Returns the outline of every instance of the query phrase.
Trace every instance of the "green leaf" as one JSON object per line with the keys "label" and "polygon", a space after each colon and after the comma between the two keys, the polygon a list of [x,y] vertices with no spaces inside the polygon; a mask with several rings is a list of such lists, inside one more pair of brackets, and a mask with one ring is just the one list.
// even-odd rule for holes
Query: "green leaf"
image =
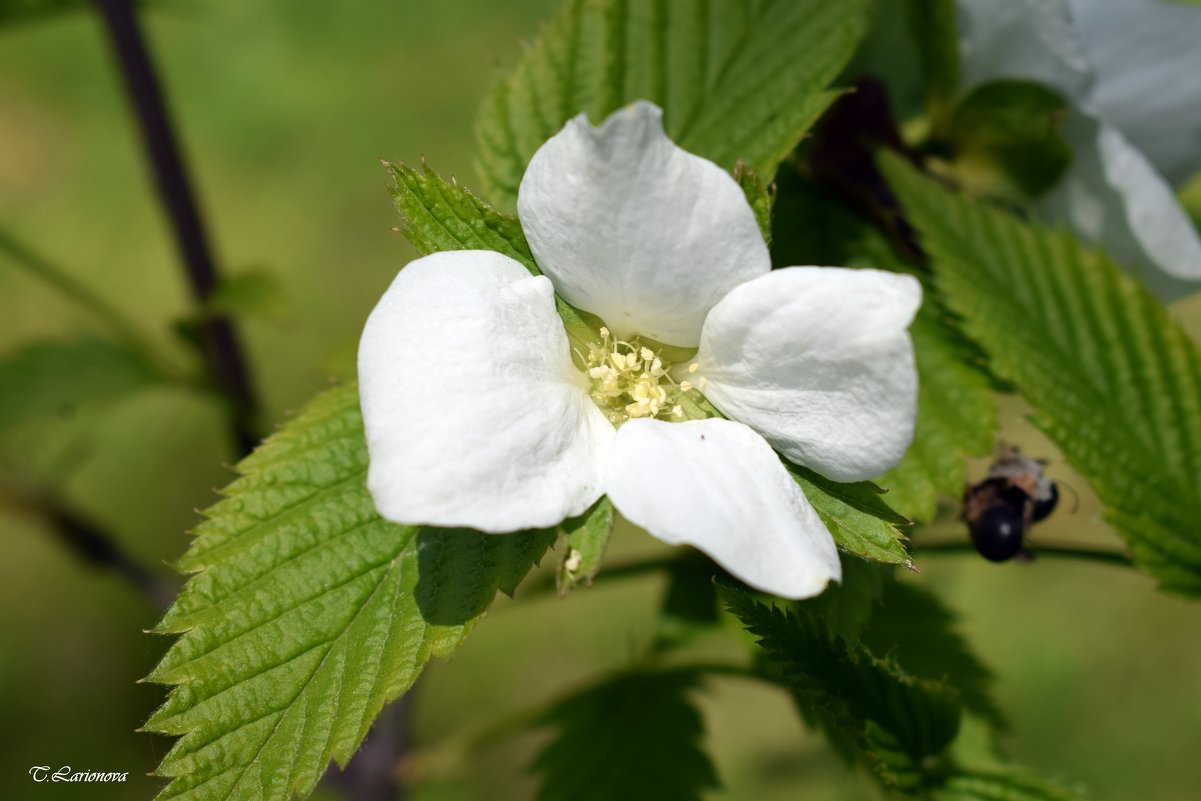
{"label": "green leaf", "polygon": [[1052,188],[1068,169],[1072,159],[1071,149],[1059,128],[1069,112],[1069,106],[1059,94],[1035,82],[1016,80],[999,80],[980,85],[958,104],[952,114],[948,135],[954,154],[957,175],[983,190],[1019,198],[1036,196]]}
{"label": "green leaf", "polygon": [[727,607],[759,641],[769,672],[791,690],[807,717],[828,733],[835,744],[847,744],[884,786],[901,792],[917,792],[937,780],[941,755],[957,734],[959,723],[959,695],[945,683],[915,678],[900,670],[892,661],[877,659],[863,647],[829,636],[820,620],[803,611],[798,614],[758,603],[745,591],[722,584],[718,590]]}
{"label": "green leaf", "polygon": [[[424,165],[420,171],[403,164],[386,164],[392,178],[392,194],[402,221],[401,231],[421,255],[444,251],[481,249],[499,252],[521,263],[535,275],[541,275],[517,218],[496,210],[456,182],[446,182]],[[590,343],[597,341],[596,326],[584,314],[569,305],[556,295],[557,308],[572,346],[586,352]]]}
{"label": "green leaf", "polygon": [[890,581],[883,587],[878,603],[861,634],[861,641],[874,655],[886,654],[908,674],[924,679],[947,682],[958,691],[964,707],[999,729],[1007,729],[1008,723],[992,697],[993,674],[979,659],[955,627],[957,621],[953,612],[934,594],[906,583]]}
{"label": "green leaf", "polygon": [[798,483],[843,552],[871,561],[912,566],[911,558],[904,544],[908,537],[896,526],[908,524],[908,520],[896,512],[882,499],[883,491],[872,482],[840,483],[832,481],[809,469],[785,462],[786,467]]}
{"label": "green leaf", "polygon": [[704,733],[703,720],[688,696],[698,683],[694,674],[679,671],[659,674],[637,673],[622,674],[558,703],[541,722],[556,728],[556,735],[531,766],[543,778],[537,801],[692,801],[703,798],[704,792],[719,786],[714,767],[700,746]]}
{"label": "green leaf", "polygon": [[1085,796],[1081,791],[1022,772],[972,771],[957,771],[947,777],[944,787],[934,797],[940,801],[1082,801]]}
{"label": "green leaf", "polygon": [[0,360],[0,433],[38,416],[69,414],[79,409],[115,402],[162,382],[154,370],[136,352],[97,337],[65,342],[39,342],[25,347]]}
{"label": "green leaf", "polygon": [[767,180],[837,94],[826,89],[847,63],[866,28],[870,3],[865,0],[762,0],[753,3],[722,0],[656,0],[647,3],[624,0],[571,0],[485,101],[477,124],[478,168],[489,196],[512,203],[521,177],[533,153],[569,119],[584,111],[595,124],[622,106],[638,99],[650,100],[664,109],[667,134],[680,146],[730,169],[740,160]]}
{"label": "green leaf", "polygon": [[21,22],[33,21],[67,12],[79,11],[87,8],[90,4],[85,0],[0,0],[0,26]]}
{"label": "green leaf", "polygon": [[536,276],[540,273],[516,216],[499,212],[456,181],[446,182],[423,163],[420,171],[399,162],[385,165],[391,176],[393,198],[402,220],[402,233],[421,255],[450,250],[484,249],[499,252],[523,264]]}
{"label": "green leaf", "polygon": [[565,521],[560,525],[565,545],[556,576],[556,582],[560,595],[564,595],[582,581],[591,586],[592,580],[599,571],[614,523],[614,512],[612,504],[607,497],[602,497],[586,513]]}
{"label": "green leaf", "polygon": [[171,779],[160,799],[280,801],[311,792],[331,759],[345,766],[385,703],[406,692],[431,657],[452,654],[499,590],[510,593],[553,542],[553,530],[501,536],[393,525],[379,518],[364,483],[367,460],[356,386],[348,385],[325,392],[238,466],[240,477],[223,491],[224,499],[209,510],[179,568],[193,575],[156,631],[180,635],[148,679],[175,687],[144,728],[180,737],[156,772]]}
{"label": "green leaf", "polygon": [[287,309],[286,290],[278,275],[267,268],[253,268],[236,273],[222,280],[206,302],[206,311],[211,314],[224,315],[239,318],[254,317],[272,319],[279,319]]}
{"label": "green leaf", "polygon": [[1196,227],[1201,231],[1201,174],[1198,174],[1179,191],[1178,198],[1181,204],[1189,214]]}
{"label": "green leaf", "polygon": [[673,561],[668,571],[667,587],[660,610],[655,633],[654,649],[664,651],[681,646],[704,632],[713,628],[721,621],[714,579],[726,573],[710,559],[698,551],[689,551]]}
{"label": "green leaf", "polygon": [[1201,595],[1201,427],[1201,351],[1144,287],[1124,275],[1106,256],[1089,250],[1073,238],[956,195],[889,154],[881,162],[930,255],[938,287],[967,332],[990,355],[992,371],[1014,384],[1035,409],[1034,422],[1057,443],[1075,469],[1088,479],[1107,508],[1106,518],[1128,542],[1133,560],[1157,578],[1164,589]]}
{"label": "green leaf", "polygon": [[954,0],[906,0],[906,15],[909,34],[915,45],[925,84],[928,104],[931,115],[937,121],[945,114],[958,91],[960,76],[959,43]]}
{"label": "green leaf", "polygon": [[772,231],[772,208],[774,200],[774,186],[765,186],[758,173],[748,169],[740,162],[734,167],[733,176],[743,190],[748,203],[751,207],[766,244],[771,245]]}
{"label": "green leaf", "polygon": [[894,569],[891,565],[869,562],[843,555],[841,559],[842,579],[838,584],[831,585],[817,597],[804,602],[803,606],[821,617],[831,635],[838,637],[853,645],[859,642],[862,633],[872,619],[884,595],[886,586],[892,582]]}
{"label": "green leaf", "polygon": [[[838,195],[801,174],[799,170],[809,168],[788,163],[779,171],[774,184],[776,190],[772,210],[771,254],[773,266],[778,268],[799,265],[847,265],[856,255],[865,256],[863,252],[874,230],[868,220],[856,212]],[[878,267],[895,264],[897,259],[885,241],[883,247],[886,263],[867,265]]]}

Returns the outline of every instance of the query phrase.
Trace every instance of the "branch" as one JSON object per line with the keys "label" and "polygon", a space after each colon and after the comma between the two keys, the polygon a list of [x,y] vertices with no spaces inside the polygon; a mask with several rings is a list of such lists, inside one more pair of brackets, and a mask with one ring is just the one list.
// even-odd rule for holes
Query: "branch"
{"label": "branch", "polygon": [[[1072,559],[1095,562],[1112,566],[1133,567],[1133,563],[1126,554],[1113,550],[1079,546],[1066,543],[1044,543],[1040,542],[1027,549],[1029,556],[1035,559],[1042,557]],[[925,554],[977,554],[973,545],[967,540],[950,540],[946,541],[915,542],[913,548],[915,557]]]}
{"label": "branch", "polygon": [[[149,51],[131,0],[93,0],[103,19],[136,117],[161,201],[169,218],[194,300],[202,309],[218,285],[219,276],[205,233],[200,214]],[[257,404],[240,342],[231,321],[224,316],[204,314],[202,320],[203,352],[212,378],[229,403],[234,438],[240,453],[250,452],[258,441]]]}
{"label": "branch", "polygon": [[167,608],[177,593],[177,588],[142,564],[124,549],[116,539],[99,525],[65,503],[48,495],[21,492],[10,487],[0,487],[0,499],[6,500],[11,507],[41,519],[54,530],[60,542],[79,560],[95,568],[112,572],[160,611]]}

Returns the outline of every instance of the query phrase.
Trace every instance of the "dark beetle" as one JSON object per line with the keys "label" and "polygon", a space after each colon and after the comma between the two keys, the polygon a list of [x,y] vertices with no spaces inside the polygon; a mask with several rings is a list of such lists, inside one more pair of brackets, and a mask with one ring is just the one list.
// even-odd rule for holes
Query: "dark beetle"
{"label": "dark beetle", "polygon": [[1042,463],[1024,456],[1015,448],[1003,445],[985,480],[968,487],[964,496],[964,519],[969,527],[973,544],[986,559],[997,562],[1006,561],[1023,553],[1025,535],[1031,525],[1044,519],[1053,511],[1058,501],[1058,490],[1055,483],[1045,476]]}

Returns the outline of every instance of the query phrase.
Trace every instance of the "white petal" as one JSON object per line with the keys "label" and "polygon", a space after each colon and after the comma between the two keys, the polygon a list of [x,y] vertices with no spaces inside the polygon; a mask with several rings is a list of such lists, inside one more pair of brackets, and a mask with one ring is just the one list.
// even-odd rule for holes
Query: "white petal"
{"label": "white petal", "polygon": [[370,458],[368,486],[380,515],[399,523],[473,527],[493,534],[553,525],[585,510],[600,496],[604,459],[615,431],[587,396],[583,376],[572,366],[565,331],[555,311],[551,284],[545,277],[532,277],[522,265],[491,250],[436,253],[407,264],[386,292],[366,323],[359,347],[359,377],[362,409]]}
{"label": "white petal", "polygon": [[536,152],[520,184],[518,214],[538,264],[567,302],[600,316],[619,336],[643,335],[666,344],[691,347],[697,343],[706,311],[733,287],[770,270],[769,254],[742,190],[725,170],[674,145],[663,131],[660,108],[642,100],[613,114],[600,127],[593,128],[583,114],[575,118]]}
{"label": "white petal", "polygon": [[1040,201],[1039,208],[1050,220],[1068,225],[1085,240],[1104,249],[1120,264],[1139,274],[1162,299],[1169,301],[1201,289],[1201,238],[1167,184],[1139,151],[1130,145],[1118,130],[1101,122],[1085,111],[1077,111],[1065,123],[1063,129],[1073,149],[1073,163],[1061,183]]}
{"label": "white petal", "polygon": [[818,595],[830,580],[841,581],[841,567],[833,539],[806,497],[764,440],[744,425],[719,419],[673,423],[637,418],[622,425],[614,444],[605,485],[607,494],[622,515],[667,544],[691,544],[705,552],[737,578],[760,590],[787,598],[803,598]]}
{"label": "white petal", "polygon": [[1201,8],[1152,0],[1070,0],[1077,29],[1098,77],[1088,102],[1106,122],[1117,127],[1173,185],[1179,186],[1201,169]]}
{"label": "white petal", "polygon": [[1001,79],[1024,79],[1047,84],[1071,99],[1082,97],[1089,87],[1094,75],[1085,48],[1075,31],[1066,0],[957,0],[957,18],[963,82],[966,90],[984,82]]}
{"label": "white petal", "polygon": [[705,324],[698,356],[699,376],[708,381],[702,393],[727,416],[750,426],[788,458],[837,481],[856,481],[879,476],[899,462],[912,440],[916,410],[917,379],[911,342],[906,330],[921,303],[921,285],[910,276],[872,270],[819,267],[794,267],[778,270],[735,289],[712,310]]}

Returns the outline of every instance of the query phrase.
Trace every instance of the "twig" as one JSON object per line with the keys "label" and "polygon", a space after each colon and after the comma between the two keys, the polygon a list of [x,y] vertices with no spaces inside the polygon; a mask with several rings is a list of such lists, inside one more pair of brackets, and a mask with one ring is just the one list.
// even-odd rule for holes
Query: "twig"
{"label": "twig", "polygon": [[[1133,563],[1129,557],[1123,553],[1107,549],[1084,547],[1063,543],[1045,543],[1041,542],[1028,548],[1030,556],[1035,558],[1044,557],[1090,561],[1113,566],[1132,567]],[[962,540],[925,542],[918,541],[913,544],[913,549],[916,556],[946,554],[977,554],[975,547],[968,541]]]}
{"label": "twig", "polygon": [[[93,0],[104,20],[132,106],[135,112],[161,201],[169,218],[196,305],[202,308],[219,284],[218,272],[210,251],[198,208],[149,51],[131,0]],[[232,323],[225,316],[206,314],[202,318],[203,351],[214,381],[229,402],[234,439],[240,453],[249,452],[259,440],[256,421],[257,404],[240,343]]]}
{"label": "twig", "polygon": [[95,568],[112,572],[159,610],[167,609],[178,590],[168,581],[153,572],[125,550],[115,538],[98,524],[64,502],[47,495],[22,492],[11,487],[0,487],[0,500],[6,501],[11,507],[40,518],[52,528],[65,548],[83,562]]}

